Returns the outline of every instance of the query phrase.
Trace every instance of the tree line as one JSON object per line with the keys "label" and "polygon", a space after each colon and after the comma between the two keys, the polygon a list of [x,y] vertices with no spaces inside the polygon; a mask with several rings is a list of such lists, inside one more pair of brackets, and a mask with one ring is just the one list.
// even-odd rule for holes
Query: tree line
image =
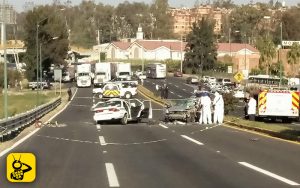
{"label": "tree line", "polygon": [[[150,4],[146,4],[142,2],[135,2],[131,3],[126,1],[115,7],[92,1],[83,1],[78,5],[65,4],[57,1],[50,5],[41,6],[37,6],[26,12],[19,13],[17,19],[17,30],[16,35],[18,39],[24,40],[27,48],[27,52],[23,59],[27,65],[27,76],[31,81],[36,74],[35,66],[36,60],[36,24],[47,18],[47,23],[39,23],[39,38],[42,45],[42,51],[43,57],[42,62],[44,71],[49,70],[50,64],[62,64],[67,55],[70,45],[79,47],[90,48],[98,42],[103,43],[134,37],[139,25],[142,26],[146,39],[166,39],[179,38],[173,32],[173,24],[174,22],[168,14],[169,6],[168,0],[155,0]],[[188,62],[186,66],[197,67],[201,67],[205,69],[211,69],[216,62],[216,42],[229,42],[229,38],[234,42],[247,42],[257,47],[262,54],[261,63],[261,69],[266,70],[271,68],[270,58],[275,56],[273,50],[281,42],[281,28],[283,40],[299,40],[300,34],[300,23],[299,25],[300,8],[296,6],[284,10],[280,3],[271,0],[267,3],[260,3],[237,6],[230,0],[213,0],[211,6],[215,7],[230,9],[231,13],[222,17],[222,26],[221,33],[215,34],[210,30],[214,25],[213,19],[208,18],[208,25],[201,20],[193,25],[193,31],[203,26],[207,26],[209,30],[201,32],[193,37],[193,32],[184,37],[189,43],[189,50],[200,44],[196,49],[199,53],[195,56],[189,53],[184,59]],[[291,64],[297,64],[298,60],[298,56],[293,55],[294,59],[289,57]],[[211,2],[196,1],[194,6],[199,6]],[[14,38],[12,29],[9,29],[8,38]],[[53,37],[59,38],[56,40],[52,40]],[[269,47],[273,48],[270,50],[265,48]],[[100,35],[98,38],[98,31]]]}

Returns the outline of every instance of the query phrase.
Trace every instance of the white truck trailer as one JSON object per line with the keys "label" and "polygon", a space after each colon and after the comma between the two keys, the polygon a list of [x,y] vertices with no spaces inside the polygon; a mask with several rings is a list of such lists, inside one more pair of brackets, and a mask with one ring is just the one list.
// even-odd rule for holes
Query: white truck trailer
{"label": "white truck trailer", "polygon": [[92,75],[91,68],[91,64],[87,64],[87,63],[85,64],[77,65],[77,74],[76,72],[77,78],[77,87],[91,87],[92,81]]}
{"label": "white truck trailer", "polygon": [[94,76],[95,74],[94,81],[94,85],[97,86],[106,82],[110,81],[111,79],[111,63],[107,62],[102,62],[104,63],[96,63],[95,66],[95,71]]}
{"label": "white truck trailer", "polygon": [[111,64],[111,73],[112,79],[115,78],[122,78],[130,80],[131,78],[132,73],[131,70],[131,64],[129,63],[118,62],[114,62],[112,63]]}

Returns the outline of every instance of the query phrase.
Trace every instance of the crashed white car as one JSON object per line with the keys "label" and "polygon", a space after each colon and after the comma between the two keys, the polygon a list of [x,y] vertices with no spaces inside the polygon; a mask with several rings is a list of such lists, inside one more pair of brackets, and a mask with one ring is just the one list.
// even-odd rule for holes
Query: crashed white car
{"label": "crashed white car", "polygon": [[99,102],[92,107],[92,111],[94,112],[93,119],[96,124],[99,122],[104,121],[109,121],[118,120],[124,125],[128,123],[128,121],[135,121],[139,122],[143,118],[148,119],[152,119],[152,108],[151,101],[147,100],[146,101],[142,101],[137,99],[131,99],[127,100],[123,99],[116,98],[103,102]]}

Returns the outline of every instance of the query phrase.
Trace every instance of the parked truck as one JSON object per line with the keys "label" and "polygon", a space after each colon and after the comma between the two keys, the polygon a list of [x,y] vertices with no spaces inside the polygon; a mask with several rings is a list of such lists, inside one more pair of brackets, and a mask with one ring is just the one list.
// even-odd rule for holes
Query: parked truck
{"label": "parked truck", "polygon": [[286,122],[290,122],[294,120],[298,120],[299,116],[299,92],[286,90],[267,90],[260,92],[258,98],[258,116],[260,117],[264,117],[274,119],[281,119],[281,120]]}
{"label": "parked truck", "polygon": [[102,84],[111,80],[111,63],[105,62],[101,63],[96,63],[95,65],[94,82],[94,86],[98,86]]}
{"label": "parked truck", "polygon": [[77,82],[77,87],[91,87],[92,81],[92,75],[91,68],[91,64],[86,64],[88,63],[84,64],[77,65],[77,70],[76,75],[77,79],[76,84]]}
{"label": "parked truck", "polygon": [[131,72],[131,64],[129,63],[117,62],[113,62],[115,63],[111,63],[111,73],[112,79],[117,78],[122,78],[130,80],[131,78],[132,73]]}

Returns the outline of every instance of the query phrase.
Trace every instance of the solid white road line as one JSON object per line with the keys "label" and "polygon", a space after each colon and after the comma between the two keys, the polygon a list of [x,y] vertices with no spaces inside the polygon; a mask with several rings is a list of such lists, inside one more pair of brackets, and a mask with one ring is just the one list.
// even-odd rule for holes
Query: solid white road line
{"label": "solid white road line", "polygon": [[159,123],[159,127],[160,126],[164,128],[167,129],[168,127],[161,123]]}
{"label": "solid white road line", "polygon": [[107,145],[103,136],[99,136],[99,139],[100,143],[102,146]]}
{"label": "solid white road line", "polygon": [[273,173],[268,171],[255,166],[250,164],[246,162],[240,162],[238,163],[246,167],[247,167],[264,174],[278,180],[293,186],[298,186],[299,184],[295,182],[285,178]]}
{"label": "solid white road line", "polygon": [[107,175],[110,188],[111,187],[120,187],[119,183],[114,167],[112,163],[105,163]]}
{"label": "solid white road line", "polygon": [[96,125],[96,127],[98,130],[102,128],[101,127],[100,125]]}
{"label": "solid white road line", "polygon": [[182,137],[186,139],[199,145],[204,145],[204,144],[196,140],[185,135],[181,135]]}

